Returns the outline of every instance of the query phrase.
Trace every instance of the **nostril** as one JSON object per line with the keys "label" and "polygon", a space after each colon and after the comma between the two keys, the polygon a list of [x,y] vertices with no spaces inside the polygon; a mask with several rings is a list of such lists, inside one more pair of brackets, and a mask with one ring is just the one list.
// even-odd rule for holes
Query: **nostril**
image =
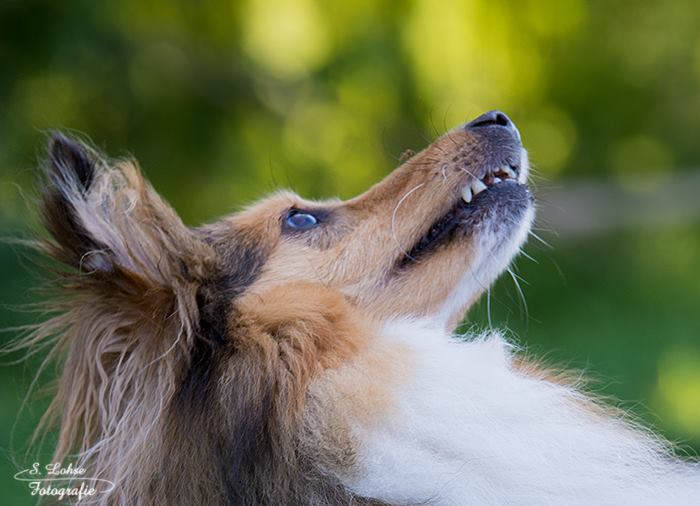
{"label": "nostril", "polygon": [[506,127],[510,125],[511,123],[510,119],[503,113],[499,112],[497,112],[494,120],[495,124],[500,126],[504,126]]}
{"label": "nostril", "polygon": [[500,111],[490,111],[480,116],[467,124],[467,127],[474,128],[492,126],[512,127],[513,125],[511,121],[507,115]]}
{"label": "nostril", "polygon": [[519,142],[520,140],[520,135],[517,128],[506,114],[497,110],[490,111],[478,117],[465,125],[465,129],[474,130],[486,127],[498,127],[505,128],[511,131]]}

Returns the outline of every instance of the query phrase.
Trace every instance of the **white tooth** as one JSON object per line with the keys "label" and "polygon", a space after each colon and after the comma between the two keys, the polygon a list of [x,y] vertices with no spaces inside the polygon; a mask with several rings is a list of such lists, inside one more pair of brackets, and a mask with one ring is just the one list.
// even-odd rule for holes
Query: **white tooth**
{"label": "white tooth", "polygon": [[494,184],[499,183],[502,181],[500,178],[496,177],[493,178]]}
{"label": "white tooth", "polygon": [[505,167],[501,169],[501,170],[507,174],[512,178],[516,180],[517,176],[514,170],[513,170],[509,167]]}
{"label": "white tooth", "polygon": [[472,199],[472,192],[470,187],[468,186],[464,186],[461,193],[462,198],[466,203],[470,203]]}
{"label": "white tooth", "polygon": [[476,180],[472,182],[471,188],[474,195],[476,195],[487,188],[487,186],[480,180]]}

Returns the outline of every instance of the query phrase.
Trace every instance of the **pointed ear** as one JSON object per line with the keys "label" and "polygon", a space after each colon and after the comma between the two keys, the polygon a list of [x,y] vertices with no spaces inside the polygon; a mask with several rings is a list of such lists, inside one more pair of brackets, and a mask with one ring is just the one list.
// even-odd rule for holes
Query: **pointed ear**
{"label": "pointed ear", "polygon": [[96,153],[77,141],[57,133],[52,135],[49,145],[49,158],[45,165],[45,171],[42,191],[41,214],[43,224],[54,240],[45,244],[50,254],[58,260],[73,267],[79,267],[84,254],[100,249],[102,245],[97,244],[95,238],[91,237],[78,215],[81,204],[94,180],[95,174],[103,163]]}
{"label": "pointed ear", "polygon": [[40,242],[40,249],[59,263],[58,274],[50,286],[56,287],[55,298],[46,302],[55,315],[39,326],[20,346],[30,350],[54,337],[58,338],[49,357],[66,360],[56,394],[46,421],[61,419],[56,461],[73,452],[88,456],[96,472],[116,462],[136,462],[145,441],[153,441],[157,420],[200,334],[200,290],[218,274],[219,260],[213,248],[193,230],[185,226],[175,212],[146,182],[134,161],[109,161],[80,141],[56,133],[50,140],[41,189],[41,216],[49,236]]}
{"label": "pointed ear", "polygon": [[136,164],[131,161],[109,162],[96,151],[80,141],[55,133],[50,140],[41,207],[43,224],[51,236],[44,244],[44,248],[51,256],[67,266],[81,282],[81,286],[97,283],[114,295],[114,290],[120,288],[129,292],[130,298],[142,296],[149,292],[167,290],[176,295],[178,291],[207,278],[215,262],[215,255],[212,249],[201,241],[180,219],[170,206],[158,195],[144,179]]}

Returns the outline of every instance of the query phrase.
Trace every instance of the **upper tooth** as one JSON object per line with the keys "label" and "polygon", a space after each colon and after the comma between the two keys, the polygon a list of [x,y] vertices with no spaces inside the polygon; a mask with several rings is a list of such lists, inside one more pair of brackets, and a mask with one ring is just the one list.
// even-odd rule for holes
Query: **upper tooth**
{"label": "upper tooth", "polygon": [[470,203],[472,199],[472,192],[471,187],[467,186],[464,186],[461,193],[462,198],[466,203]]}
{"label": "upper tooth", "polygon": [[487,186],[480,180],[474,180],[471,185],[471,188],[474,195],[476,195],[487,188]]}
{"label": "upper tooth", "polygon": [[501,178],[495,177],[493,179],[494,184],[499,183],[503,180],[499,179]]}
{"label": "upper tooth", "polygon": [[505,173],[509,176],[514,179],[517,179],[517,176],[514,170],[509,167],[504,167],[500,170]]}

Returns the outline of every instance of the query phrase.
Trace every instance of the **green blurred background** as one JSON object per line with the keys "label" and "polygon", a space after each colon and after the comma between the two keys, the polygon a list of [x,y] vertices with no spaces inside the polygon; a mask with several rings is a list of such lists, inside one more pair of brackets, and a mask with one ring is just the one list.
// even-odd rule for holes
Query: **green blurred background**
{"label": "green blurred background", "polygon": [[[191,225],[228,213],[278,186],[290,187],[308,197],[353,196],[395,168],[404,148],[420,149],[445,130],[492,108],[504,109],[518,124],[535,166],[534,183],[540,199],[539,239],[533,238],[513,270],[524,297],[507,274],[470,315],[471,323],[509,327],[512,337],[549,362],[585,371],[596,393],[613,397],[693,455],[700,449],[700,30],[700,7],[695,0],[665,2],[556,0],[463,0],[370,1],[270,0],[178,2],[170,0],[123,0],[118,2],[5,0],[0,3],[0,224],[3,236],[27,237],[37,224],[33,209],[34,168],[50,128],[84,132],[111,155],[135,154],[151,181]],[[36,363],[0,367],[0,489],[6,505],[33,503],[23,485],[12,480],[15,466],[27,468],[26,439],[47,400],[38,392],[18,415]],[[16,307],[36,300],[20,248],[0,245],[0,326],[34,322],[37,316]]]}

